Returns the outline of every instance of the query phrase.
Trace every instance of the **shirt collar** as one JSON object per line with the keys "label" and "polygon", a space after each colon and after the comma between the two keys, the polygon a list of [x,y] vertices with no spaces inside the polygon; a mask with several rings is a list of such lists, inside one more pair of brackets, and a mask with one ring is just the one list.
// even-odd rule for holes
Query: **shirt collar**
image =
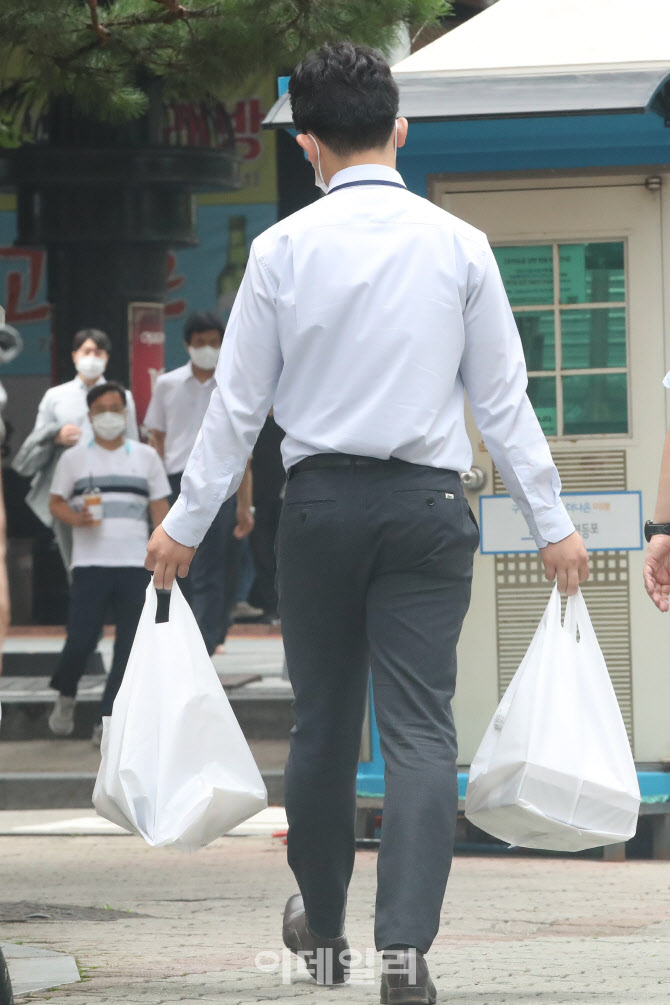
{"label": "shirt collar", "polygon": [[191,379],[195,381],[201,386],[206,387],[211,383],[215,381],[215,375],[213,372],[212,376],[203,382],[198,380],[198,379],[193,372],[193,366],[192,361],[188,361],[190,362],[186,365],[188,370],[187,379]]}
{"label": "shirt collar", "polygon": [[[131,441],[126,437],[122,446],[113,451],[105,451],[108,453],[113,453],[118,451],[116,450],[124,449],[126,454],[130,454],[131,450]],[[92,447],[96,448],[101,451],[105,449],[98,444],[94,436],[89,442],[87,446],[90,448]]]}
{"label": "shirt collar", "polygon": [[405,185],[402,177],[398,171],[385,165],[371,163],[347,167],[337,172],[331,179],[329,185],[329,191],[336,186],[355,181],[375,181],[380,180],[393,182],[398,184]]}
{"label": "shirt collar", "polygon": [[94,387],[107,382],[107,380],[104,374],[99,377],[93,385],[86,385],[85,383],[78,373],[77,373],[74,379],[74,383],[82,388],[87,392]]}

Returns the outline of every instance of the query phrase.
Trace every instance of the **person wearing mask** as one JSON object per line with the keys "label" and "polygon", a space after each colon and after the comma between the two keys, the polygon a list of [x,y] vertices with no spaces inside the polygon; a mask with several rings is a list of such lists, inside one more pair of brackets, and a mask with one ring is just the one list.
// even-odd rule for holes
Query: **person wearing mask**
{"label": "person wearing mask", "polygon": [[[164,460],[171,488],[171,503],[178,497],[183,473],[217,382],[214,375],[226,327],[215,314],[198,311],[187,320],[184,331],[185,348],[190,358],[188,363],[157,378],[145,419],[151,443]],[[231,496],[220,508],[198,550],[182,589],[190,604],[210,655],[224,642],[235,597],[238,557],[236,542],[251,532],[254,526],[252,498],[251,469],[248,465],[236,496]]]}
{"label": "person wearing mask", "polygon": [[297,138],[327,195],[256,236],[230,318],[209,409],[182,480],[182,493],[150,540],[146,564],[160,589],[184,573],[220,504],[234,492],[270,407],[285,436],[281,448],[288,479],[277,539],[279,612],[294,702],[285,784],[288,859],[300,891],[287,900],[282,936],[288,949],[306,956],[307,968],[319,983],[340,983],[349,977],[345,914],[355,855],[356,781],[370,670],[385,768],[384,817],[378,861],[375,943],[382,953],[381,1002],[433,1004],[437,995],[424,957],[438,932],[457,822],[457,746],[452,704],[456,681],[456,646],[468,607],[479,532],[458,476],[471,467],[472,451],[464,416],[465,393],[492,459],[526,519],[543,561],[546,577],[571,596],[588,576],[588,554],[560,498],[561,482],[527,392],[527,375],[522,345],[492,251],[483,233],[408,190],[396,166],[396,150],[405,144],[409,122],[398,115],[399,93],[390,68],[378,51],[348,42],[334,42],[307,56],[293,72],[288,86]]}
{"label": "person wearing mask", "polygon": [[[160,458],[153,448],[127,437],[128,411],[126,390],[114,381],[94,385],[87,394],[88,418],[93,435],[66,451],[58,461],[51,488],[50,509],[54,519],[73,528],[72,579],[66,641],[50,683],[59,693],[48,721],[52,734],[66,737],[73,732],[77,686],[102,630],[107,609],[115,612],[116,635],[112,665],[102,699],[101,716],[111,716],[113,702],[121,683],[144,602],[149,577],[143,566],[148,536],[148,516],[157,527],[168,511],[169,484]],[[102,729],[101,723],[94,729],[93,742],[99,745]]]}
{"label": "person wearing mask", "polygon": [[[19,474],[33,478],[25,501],[41,521],[53,530],[66,570],[70,565],[72,542],[71,527],[62,523],[54,523],[49,504],[50,487],[57,462],[63,451],[90,438],[92,434],[88,418],[87,394],[90,389],[105,382],[104,374],[110,357],[111,341],[105,333],[88,327],[77,332],[73,338],[72,358],[76,373],[74,379],[48,389],[41,400],[33,430],[17,453],[12,466]],[[139,441],[134,401],[131,394],[127,391],[127,437]]]}

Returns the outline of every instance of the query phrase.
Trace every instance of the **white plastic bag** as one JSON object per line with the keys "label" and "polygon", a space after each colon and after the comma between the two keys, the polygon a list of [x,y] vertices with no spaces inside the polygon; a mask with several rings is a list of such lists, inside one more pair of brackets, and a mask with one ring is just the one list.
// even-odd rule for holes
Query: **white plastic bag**
{"label": "white plastic bag", "polygon": [[267,806],[267,790],[214,668],[191,610],[176,584],[172,587],[168,622],[156,624],[157,595],[152,582],[147,589],[146,599],[121,688],[114,703],[112,716],[103,720],[102,759],[92,799],[98,814],[140,835],[152,846],[176,844],[189,852],[210,842]]}
{"label": "white plastic bag", "polygon": [[627,736],[613,687],[581,593],[567,599],[565,626],[561,625],[561,604],[558,589],[554,588],[543,619],[485,734],[471,765],[465,803],[465,816],[479,828],[513,845],[561,851],[576,851],[628,840],[635,833],[640,801],[638,780]]}

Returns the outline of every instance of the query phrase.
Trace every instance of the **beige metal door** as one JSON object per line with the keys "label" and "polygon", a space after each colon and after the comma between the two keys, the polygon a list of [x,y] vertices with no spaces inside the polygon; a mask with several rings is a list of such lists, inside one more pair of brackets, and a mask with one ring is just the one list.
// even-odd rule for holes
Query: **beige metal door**
{"label": "beige metal door", "polygon": [[[598,508],[617,510],[634,499],[619,493],[640,492],[642,518],[653,515],[659,464],[666,427],[666,403],[661,381],[667,370],[664,342],[661,191],[642,177],[582,178],[469,183],[434,182],[431,195],[439,205],[487,233],[497,257],[523,341],[529,373],[529,395],[547,435],[566,493],[604,493],[594,500],[565,496],[591,550],[599,533]],[[630,537],[591,551],[592,579],[584,593],[612,677],[637,761],[650,763],[670,758],[670,671],[667,658],[670,622],[656,611],[644,592],[642,577],[644,549],[630,550]],[[550,594],[537,553],[512,552],[477,555],[471,610],[462,637],[455,709],[459,731],[459,763],[469,764],[498,700],[520,662]],[[480,497],[506,493],[470,416],[475,465],[486,474],[486,486],[468,492],[473,510],[478,513]]]}

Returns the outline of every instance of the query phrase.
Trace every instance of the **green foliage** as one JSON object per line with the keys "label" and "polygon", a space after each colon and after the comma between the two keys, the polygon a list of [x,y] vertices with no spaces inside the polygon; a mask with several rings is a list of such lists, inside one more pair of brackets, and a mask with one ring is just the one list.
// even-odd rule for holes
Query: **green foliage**
{"label": "green foliage", "polygon": [[391,46],[402,22],[414,32],[449,12],[447,0],[182,0],[115,0],[0,0],[0,146],[21,143],[28,121],[52,98],[68,95],[79,110],[101,121],[123,122],[138,118],[147,108],[147,98],[140,82],[160,77],[167,95],[196,99],[215,96],[258,71],[275,73],[293,65],[311,48],[327,40],[346,38],[384,48]]}

